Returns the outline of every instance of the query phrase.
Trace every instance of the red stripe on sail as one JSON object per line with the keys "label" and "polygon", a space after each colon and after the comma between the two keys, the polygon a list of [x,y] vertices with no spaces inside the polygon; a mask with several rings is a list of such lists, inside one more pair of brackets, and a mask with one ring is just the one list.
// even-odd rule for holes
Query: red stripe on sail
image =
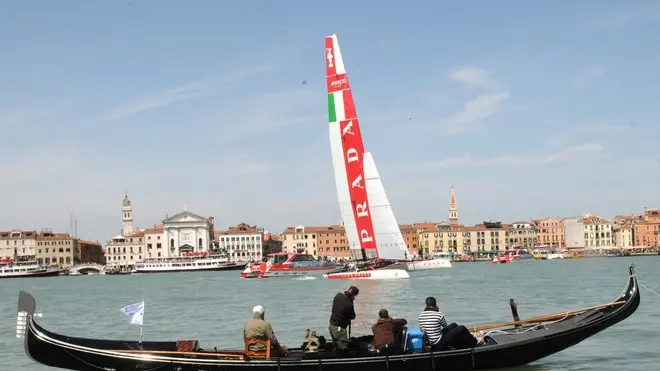
{"label": "red stripe on sail", "polygon": [[335,64],[333,39],[330,35],[329,37],[325,37],[325,48],[326,70],[326,77],[330,77],[336,75],[336,69]]}
{"label": "red stripe on sail", "polygon": [[[349,89],[343,91],[344,108],[345,114],[346,119],[351,119],[355,118],[356,120],[355,126],[359,129],[359,125],[357,123],[357,115],[355,106],[351,90]],[[363,146],[361,135],[360,133],[360,142]]]}
{"label": "red stripe on sail", "polygon": [[376,249],[377,247],[374,232],[374,228],[369,206],[363,167],[363,157],[364,151],[362,139],[357,118],[348,120],[340,121],[340,127],[342,139],[342,146],[353,214],[358,233],[360,244],[362,249]]}

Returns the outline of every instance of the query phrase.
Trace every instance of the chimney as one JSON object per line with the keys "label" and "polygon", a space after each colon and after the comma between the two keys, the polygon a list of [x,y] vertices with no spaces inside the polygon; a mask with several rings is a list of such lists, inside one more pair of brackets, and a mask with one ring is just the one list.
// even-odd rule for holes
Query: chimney
{"label": "chimney", "polygon": [[214,222],[214,217],[212,216],[211,215],[208,219],[211,225],[212,224],[213,226]]}

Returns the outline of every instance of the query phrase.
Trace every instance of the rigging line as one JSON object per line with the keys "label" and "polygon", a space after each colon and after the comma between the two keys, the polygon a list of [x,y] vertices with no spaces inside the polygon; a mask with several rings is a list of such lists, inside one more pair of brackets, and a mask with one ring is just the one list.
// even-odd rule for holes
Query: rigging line
{"label": "rigging line", "polygon": [[642,287],[643,287],[648,290],[652,293],[659,297],[660,297],[660,294],[647,286],[642,283],[638,281],[639,285]]}

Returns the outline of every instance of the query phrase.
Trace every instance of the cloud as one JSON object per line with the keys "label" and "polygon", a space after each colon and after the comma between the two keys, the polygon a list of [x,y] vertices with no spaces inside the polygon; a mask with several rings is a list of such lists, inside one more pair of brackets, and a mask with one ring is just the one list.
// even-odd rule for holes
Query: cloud
{"label": "cloud", "polygon": [[583,87],[593,81],[600,78],[605,74],[606,70],[604,66],[597,64],[592,64],[585,68],[574,82],[577,87]]}
{"label": "cloud", "polygon": [[506,101],[510,96],[508,92],[500,92],[496,93],[489,93],[483,94],[466,103],[462,110],[443,120],[448,123],[448,131],[452,133],[457,133],[470,131],[475,128],[469,125],[481,121],[498,114],[504,112],[504,105]]}
{"label": "cloud", "polygon": [[105,116],[105,120],[113,120],[135,115],[144,111],[203,96],[211,94],[219,90],[225,89],[233,87],[245,79],[264,72],[268,70],[269,66],[262,66],[258,67],[248,68],[217,77],[210,78],[168,89],[139,98],[116,107],[109,110]]}
{"label": "cloud", "polygon": [[485,167],[508,168],[523,168],[543,166],[558,163],[567,162],[584,157],[585,155],[602,151],[602,145],[593,143],[588,143],[581,145],[562,149],[553,153],[542,155],[503,155],[490,158],[473,158],[470,153],[464,155],[459,157],[446,158],[438,161],[427,162],[407,167],[407,170],[413,172],[420,172],[438,169],[457,168],[481,168]]}
{"label": "cloud", "polygon": [[499,81],[492,78],[489,70],[482,68],[466,66],[466,67],[455,68],[450,75],[451,79],[458,82],[467,87],[474,87],[491,90],[501,90],[503,84]]}

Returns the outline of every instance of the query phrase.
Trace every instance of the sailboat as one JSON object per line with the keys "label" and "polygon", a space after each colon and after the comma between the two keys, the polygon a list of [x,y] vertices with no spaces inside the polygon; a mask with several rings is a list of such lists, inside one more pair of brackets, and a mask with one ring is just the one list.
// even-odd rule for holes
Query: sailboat
{"label": "sailboat", "polygon": [[[325,50],[330,144],[337,192],[340,209],[352,258],[359,263],[340,272],[330,272],[324,275],[327,279],[390,279],[409,278],[408,270],[440,268],[439,264],[433,265],[429,264],[421,265],[409,260],[407,248],[387,196],[371,152],[365,152],[355,105],[336,34],[325,37]],[[443,259],[443,267],[449,262]]]}

